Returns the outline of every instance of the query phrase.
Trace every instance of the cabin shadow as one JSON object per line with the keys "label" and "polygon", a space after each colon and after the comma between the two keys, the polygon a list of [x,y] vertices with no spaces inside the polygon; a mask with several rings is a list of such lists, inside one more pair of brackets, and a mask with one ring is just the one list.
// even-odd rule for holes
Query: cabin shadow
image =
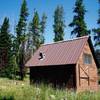
{"label": "cabin shadow", "polygon": [[31,67],[30,70],[30,82],[31,84],[36,83],[34,84],[39,84],[43,83],[43,84],[52,86],[53,88],[66,89],[66,88],[71,89],[76,89],[76,80],[75,69],[75,65],[60,65],[58,66],[47,66],[35,67]]}

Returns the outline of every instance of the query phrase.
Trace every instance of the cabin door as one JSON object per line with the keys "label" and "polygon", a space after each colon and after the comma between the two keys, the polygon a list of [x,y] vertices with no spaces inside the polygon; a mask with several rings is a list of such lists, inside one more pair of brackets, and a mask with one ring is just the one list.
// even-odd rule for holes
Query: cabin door
{"label": "cabin door", "polygon": [[89,73],[88,75],[89,71],[89,67],[87,66],[81,67],[83,66],[79,66],[79,85],[85,89],[87,89],[87,88],[89,85]]}

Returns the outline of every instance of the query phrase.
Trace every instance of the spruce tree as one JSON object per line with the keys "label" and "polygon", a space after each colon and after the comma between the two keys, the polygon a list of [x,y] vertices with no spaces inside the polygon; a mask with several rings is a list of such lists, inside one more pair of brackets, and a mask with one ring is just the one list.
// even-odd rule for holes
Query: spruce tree
{"label": "spruce tree", "polygon": [[46,17],[45,13],[43,13],[41,23],[40,21],[41,29],[41,44],[44,44],[45,41],[44,34],[46,26],[46,22],[47,16]]}
{"label": "spruce tree", "polygon": [[46,21],[47,17],[46,17],[45,13],[43,13],[41,21],[40,21],[38,12],[37,12],[35,9],[33,18],[29,25],[29,27],[28,38],[26,46],[26,58],[25,56],[26,60],[27,61],[28,61],[36,50],[40,47],[41,44],[44,44],[45,39],[44,36],[45,29],[46,25]]}
{"label": "spruce tree", "polygon": [[12,79],[16,78],[16,74],[19,70],[18,65],[16,59],[17,58],[16,55],[16,40],[15,42],[16,38],[12,33],[11,36],[11,43],[12,41],[11,45],[12,43],[11,50],[10,55],[11,53],[10,58],[9,65],[8,63],[9,69],[8,67],[9,73],[8,74],[9,78],[14,78]]}
{"label": "spruce tree", "polygon": [[[1,67],[3,67],[7,66],[9,57],[9,55],[11,47],[11,40],[9,32],[9,20],[6,16],[5,18],[2,25],[1,24],[0,35],[0,58],[3,60],[5,60],[1,62],[5,62],[2,64],[5,65]],[[3,58],[4,59],[2,59],[2,58]]]}
{"label": "spruce tree", "polygon": [[95,46],[99,46],[100,48],[100,0],[98,0],[99,4],[99,8],[98,13],[99,17],[97,21],[98,27],[97,29],[93,29],[93,31],[95,34],[94,33]]}
{"label": "spruce tree", "polygon": [[29,31],[30,37],[32,41],[32,46],[33,52],[34,54],[34,51],[38,49],[40,47],[41,43],[41,39],[40,36],[41,38],[40,32],[41,34],[40,25],[39,15],[37,11],[34,11],[34,15],[32,21],[30,23],[29,27]]}
{"label": "spruce tree", "polygon": [[64,30],[65,26],[64,15],[64,10],[62,6],[57,6],[56,10],[55,8],[54,17],[54,25],[53,26],[55,35],[54,38],[55,43],[56,41],[60,41],[64,39]]}
{"label": "spruce tree", "polygon": [[17,39],[17,44],[16,42],[17,46],[17,55],[18,59],[17,57],[18,61],[17,59],[18,63],[18,64],[20,68],[20,73],[21,79],[22,81],[25,75],[25,49],[26,35],[27,20],[27,18],[29,14],[28,15],[28,10],[26,0],[23,0],[22,7],[21,5],[20,17],[18,23],[16,27]]}
{"label": "spruce tree", "polygon": [[74,27],[73,31],[71,31],[71,35],[74,36],[79,37],[84,36],[90,34],[90,32],[91,31],[87,30],[86,22],[85,24],[84,18],[86,11],[86,10],[83,4],[83,0],[76,0],[74,10],[73,11],[75,14],[73,18],[73,20],[69,25],[70,27]]}
{"label": "spruce tree", "polygon": [[9,32],[9,20],[6,16],[5,18],[2,25],[1,24],[0,33],[0,64],[1,62],[0,67],[2,68],[4,68],[0,70],[1,77],[2,76],[4,76],[9,77],[10,75],[10,73],[9,73],[12,69],[8,69],[11,67],[12,68],[12,66],[9,66],[9,65],[11,61],[12,54],[11,50],[12,46],[11,34]]}

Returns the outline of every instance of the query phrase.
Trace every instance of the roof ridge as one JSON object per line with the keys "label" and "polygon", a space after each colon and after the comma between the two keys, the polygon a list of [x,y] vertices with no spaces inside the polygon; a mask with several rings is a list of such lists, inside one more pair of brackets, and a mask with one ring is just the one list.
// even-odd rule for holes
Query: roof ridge
{"label": "roof ridge", "polygon": [[86,38],[89,38],[88,34],[87,36],[84,36],[71,39],[67,40],[60,41],[51,43],[43,44],[41,45],[43,46],[56,44],[61,43],[73,41]]}

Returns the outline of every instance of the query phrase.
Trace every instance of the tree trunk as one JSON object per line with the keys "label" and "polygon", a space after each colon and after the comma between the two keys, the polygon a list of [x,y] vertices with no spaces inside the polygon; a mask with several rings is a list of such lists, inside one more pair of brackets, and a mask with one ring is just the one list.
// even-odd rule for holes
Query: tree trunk
{"label": "tree trunk", "polygon": [[25,53],[25,42],[22,42],[21,48],[20,59],[20,66],[19,64],[20,68],[20,79],[23,80],[25,76],[25,57],[24,59],[25,55],[24,57]]}

